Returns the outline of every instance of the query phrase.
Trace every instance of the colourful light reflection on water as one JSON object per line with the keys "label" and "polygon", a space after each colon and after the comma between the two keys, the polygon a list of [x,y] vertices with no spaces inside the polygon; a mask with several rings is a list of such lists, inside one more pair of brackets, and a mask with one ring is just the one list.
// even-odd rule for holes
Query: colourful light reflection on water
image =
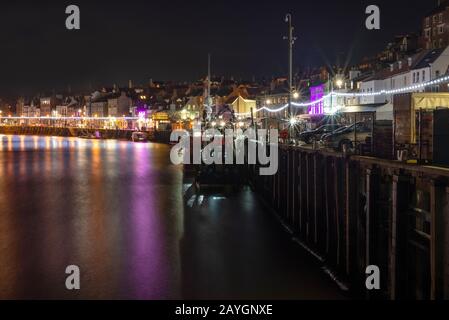
{"label": "colourful light reflection on water", "polygon": [[[165,217],[160,213],[165,211],[156,199],[165,193],[170,194],[173,184],[166,181],[177,182],[182,174],[180,169],[166,173],[160,169],[169,165],[168,147],[161,147],[159,151],[148,144],[136,144],[120,141],[95,141],[70,138],[20,136],[0,136],[0,255],[9,259],[0,259],[0,298],[74,298],[63,286],[65,277],[64,269],[67,265],[77,264],[83,272],[83,298],[115,298],[119,297],[141,299],[178,297],[179,293],[167,279],[178,279],[170,273],[173,265],[179,263],[179,238],[166,233],[167,219],[177,218],[172,216]],[[179,213],[183,212],[182,201],[173,203]],[[169,223],[176,229],[177,222]],[[28,288],[28,283],[33,283],[33,289]]]}

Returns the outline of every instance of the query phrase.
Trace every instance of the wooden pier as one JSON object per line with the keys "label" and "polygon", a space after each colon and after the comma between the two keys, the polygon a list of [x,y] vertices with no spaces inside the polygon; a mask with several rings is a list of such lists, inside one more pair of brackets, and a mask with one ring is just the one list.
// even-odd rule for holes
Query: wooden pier
{"label": "wooden pier", "polygon": [[[252,184],[300,241],[324,259],[324,263],[349,285],[352,292],[359,297],[377,299],[449,299],[449,169],[404,164],[400,162],[359,156],[349,156],[337,153],[294,147],[280,146],[279,151],[279,170],[275,176],[260,176],[257,166],[249,166]],[[366,269],[370,265],[377,265],[381,271],[381,290],[368,292],[365,287]]]}

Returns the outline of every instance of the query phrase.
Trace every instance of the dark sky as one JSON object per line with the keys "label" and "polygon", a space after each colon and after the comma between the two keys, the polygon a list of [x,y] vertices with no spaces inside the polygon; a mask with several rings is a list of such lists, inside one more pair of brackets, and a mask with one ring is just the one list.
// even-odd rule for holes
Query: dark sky
{"label": "dark sky", "polygon": [[[422,15],[436,5],[437,0],[410,1],[406,0],[322,0],[318,1],[268,0],[175,0],[77,1],[8,1],[0,3],[0,95],[37,93],[42,90],[62,89],[70,85],[75,89],[98,85],[116,83],[124,86],[130,78],[136,83],[147,83],[151,77],[156,80],[192,80],[204,76],[207,69],[207,53],[213,53],[213,74],[249,79],[253,77],[278,75],[286,72],[286,42],[282,39],[286,31],[285,14],[291,11],[296,29],[295,63],[302,66],[313,66],[322,65],[329,61],[344,60],[348,57],[355,61],[364,55],[378,51],[396,34],[419,31]],[[65,29],[65,6],[76,3],[81,8],[81,31],[70,31]],[[365,27],[365,8],[370,4],[377,4],[381,10],[381,31],[367,31]]]}

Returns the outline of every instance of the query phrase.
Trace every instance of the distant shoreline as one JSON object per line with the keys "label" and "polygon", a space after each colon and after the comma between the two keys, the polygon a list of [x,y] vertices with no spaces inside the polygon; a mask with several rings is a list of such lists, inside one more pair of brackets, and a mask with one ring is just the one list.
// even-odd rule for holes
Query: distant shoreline
{"label": "distant shoreline", "polygon": [[[102,139],[109,139],[131,141],[134,130],[122,130],[100,129],[73,128],[47,127],[17,126],[0,126],[0,134],[13,135],[43,136],[70,137],[81,137],[84,135],[89,134],[93,135],[97,132],[99,132]],[[169,143],[170,139],[170,131],[160,131],[153,134],[150,139],[151,142]]]}

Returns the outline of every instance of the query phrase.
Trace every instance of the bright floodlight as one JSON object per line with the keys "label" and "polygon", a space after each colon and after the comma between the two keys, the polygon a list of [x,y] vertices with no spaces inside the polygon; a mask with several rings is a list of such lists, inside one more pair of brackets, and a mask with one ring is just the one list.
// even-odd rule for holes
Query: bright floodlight
{"label": "bright floodlight", "polygon": [[340,89],[343,85],[343,80],[341,79],[337,79],[336,84]]}

